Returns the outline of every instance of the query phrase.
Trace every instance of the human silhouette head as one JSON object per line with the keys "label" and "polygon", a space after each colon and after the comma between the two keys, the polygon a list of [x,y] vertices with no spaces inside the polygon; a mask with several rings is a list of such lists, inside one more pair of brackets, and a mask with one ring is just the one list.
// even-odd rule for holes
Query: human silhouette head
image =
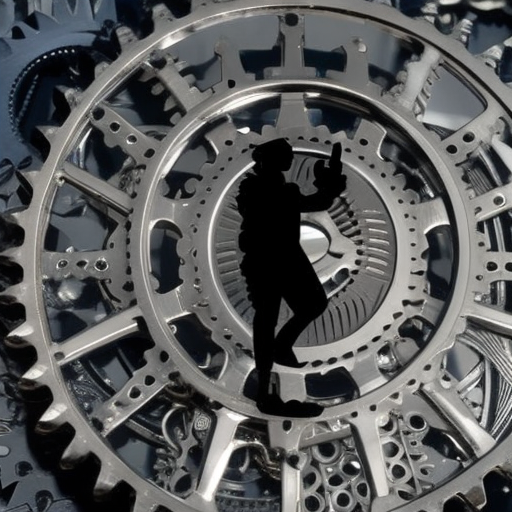
{"label": "human silhouette head", "polygon": [[253,150],[252,157],[256,163],[255,170],[257,174],[277,173],[277,171],[282,172],[289,170],[293,161],[293,147],[283,138],[279,138],[260,145]]}

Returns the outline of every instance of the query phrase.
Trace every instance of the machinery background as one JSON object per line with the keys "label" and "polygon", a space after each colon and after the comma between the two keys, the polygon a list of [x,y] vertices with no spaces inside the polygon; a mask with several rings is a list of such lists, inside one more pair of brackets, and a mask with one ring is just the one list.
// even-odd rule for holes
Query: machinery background
{"label": "machinery background", "polygon": [[[100,75],[105,62],[113,61],[133,37],[143,38],[152,32],[155,17],[162,7],[156,2],[140,0],[27,0],[23,2],[0,0],[0,211],[0,250],[9,250],[21,236],[18,227],[9,221],[9,215],[29,203],[30,185],[22,172],[41,166],[48,153],[48,143],[56,126],[62,123],[73,109],[73,91],[84,90]],[[120,484],[106,497],[94,486],[100,468],[92,455],[76,468],[65,470],[60,465],[61,456],[74,434],[65,428],[45,437],[35,434],[36,422],[52,401],[47,391],[41,390],[27,394],[18,388],[18,380],[34,363],[34,350],[29,347],[16,351],[1,344],[0,349],[0,510],[8,512],[86,512],[111,510],[114,502],[117,510],[129,510],[133,499],[129,487]],[[460,38],[469,37],[468,50],[496,70],[503,82],[512,84],[512,17],[512,10],[507,1],[445,0],[426,2],[418,0],[384,0],[376,2],[388,5],[412,17],[432,18],[440,32],[438,45],[455,30],[460,30]],[[512,483],[502,472],[492,472],[483,479],[488,502],[480,509],[485,512],[512,511]],[[208,425],[209,418],[200,412],[176,410],[166,418],[169,423],[190,421],[195,430],[177,441],[169,434],[170,446],[203,447],[202,426]],[[3,298],[0,335],[6,336],[17,327],[25,311]],[[170,448],[168,452],[159,452],[159,485],[179,493],[177,475],[166,477],[165,468],[180,456]],[[6,290],[19,280],[21,270],[6,257],[0,255],[0,291]],[[472,496],[455,496],[445,504],[445,512],[473,511]],[[186,16],[194,6],[185,0],[169,0],[164,8],[176,18]],[[186,184],[196,189],[198,200],[208,212],[207,191],[212,184],[206,179]],[[108,290],[123,307],[131,302],[130,292],[122,286]],[[325,460],[312,449],[308,466],[315,475]],[[61,218],[76,216],[75,204],[67,204],[57,216]],[[138,179],[132,168],[127,170],[125,188],[129,188]],[[338,460],[352,456],[350,444],[339,448]],[[85,229],[97,221],[84,216],[80,229]],[[129,110],[131,99],[120,96],[117,100]],[[339,227],[350,214],[348,210],[339,212]],[[271,479],[273,474],[260,476],[259,468],[250,468],[261,479]],[[84,387],[76,393],[93,394],[98,390]],[[260,439],[251,439],[251,443],[259,449]],[[404,193],[404,200],[414,200],[414,195]],[[188,75],[190,86],[198,77]],[[90,313],[84,306],[84,323]],[[352,468],[358,468],[358,462],[351,459]],[[467,29],[466,21],[472,22],[472,29]],[[423,442],[420,434],[413,442]],[[104,271],[99,263],[96,272]],[[207,177],[208,167],[201,171]],[[344,286],[336,281],[332,286]],[[388,442],[394,442],[390,432]],[[262,450],[263,456],[273,456]]]}

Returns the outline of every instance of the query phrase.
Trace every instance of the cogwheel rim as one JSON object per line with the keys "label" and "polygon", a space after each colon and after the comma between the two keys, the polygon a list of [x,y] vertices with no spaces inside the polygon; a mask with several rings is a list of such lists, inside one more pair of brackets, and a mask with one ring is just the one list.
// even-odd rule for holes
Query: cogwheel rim
{"label": "cogwheel rim", "polygon": [[[440,351],[435,349],[431,353],[427,352],[415,362],[415,366],[424,366],[424,373],[420,381],[411,379],[414,369],[406,369],[399,376],[399,380],[392,383],[396,386],[400,382],[400,390],[396,395],[383,388],[366,400],[358,415],[353,406],[359,406],[359,402],[352,405],[350,417],[346,423],[362,432],[364,421],[375,421],[381,411],[387,408],[397,407],[403,396],[417,392],[421,386],[434,401],[445,394],[432,377],[432,366],[427,370],[426,360],[433,356],[440,360]],[[166,504],[169,496],[152,486],[150,490],[143,490],[137,476],[133,476],[127,465],[116,460],[118,474],[113,479],[109,476],[107,460],[101,456],[103,442],[92,435],[85,435],[93,427],[89,426],[79,431],[72,446],[68,452],[67,457],[73,459],[89,451],[96,453],[103,462],[102,472],[99,479],[98,488],[111,488],[118,480],[125,480],[137,490],[137,499],[136,510],[150,509],[155,508],[157,504]],[[39,362],[25,377],[28,382],[47,384],[54,394],[54,404],[41,420],[41,427],[44,431],[45,425],[50,429],[67,421],[73,425],[82,424],[81,413],[78,408],[66,395],[65,389],[60,382],[57,386],[51,372],[56,372],[61,360],[68,361],[71,356],[65,352],[63,358],[57,356],[61,350],[54,350],[54,359],[39,350]],[[42,234],[31,227],[34,215],[39,222],[41,213],[39,209],[35,210],[38,203],[43,204],[45,195],[52,193],[53,181],[72,183],[90,191],[95,190],[95,183],[92,179],[86,183],[69,169],[59,170],[56,174],[52,175],[57,166],[58,150],[52,150],[43,170],[34,177],[35,192],[33,202],[28,211],[17,214],[17,219],[28,235],[26,243],[34,244],[35,250],[38,244],[42,246]],[[33,296],[33,291],[25,281],[16,288],[6,291],[8,295],[27,305],[28,310],[27,323],[10,335],[11,343],[22,340],[35,345],[41,334],[48,338],[48,327],[44,324],[33,325],[35,312],[41,309],[38,305],[40,299]],[[71,132],[79,133],[84,129],[86,121],[99,126],[106,122],[96,118],[93,110],[89,121],[83,120],[80,116],[94,104],[91,99],[103,88],[108,91],[113,89],[118,71],[122,71],[123,65],[122,59],[105,71],[105,77],[100,79],[87,91],[88,97],[72,115],[65,128],[71,128]],[[307,425],[294,421],[289,429],[277,422],[269,422],[269,431],[270,443],[288,452],[288,460],[284,462],[283,469],[286,475],[283,479],[296,478],[297,462],[291,455],[298,447],[299,438],[290,435],[290,431],[296,435],[297,428],[301,432]],[[464,309],[464,317],[480,326],[490,326],[501,334],[508,334],[504,319],[504,314],[492,313],[496,308],[483,307],[492,311],[490,313],[475,305],[464,297],[456,308],[452,302],[447,316],[451,315],[450,311]],[[33,251],[15,250],[7,255],[23,266],[26,271],[25,275],[37,282],[42,273],[38,266],[38,253],[32,261]],[[492,467],[497,457],[496,450],[486,453],[492,441],[482,436],[478,440],[477,452],[481,452],[482,456],[465,474],[482,474],[481,466]],[[417,499],[414,504],[408,505],[401,503],[397,505],[402,510],[425,503],[425,510],[429,510],[440,505],[453,490],[447,485],[441,488]],[[225,408],[216,409],[217,421],[221,424],[227,423],[233,428],[245,418],[244,414],[251,411],[240,407],[239,412],[229,411]],[[498,207],[504,211],[505,206],[494,202],[488,197],[480,197],[477,201],[481,210],[476,214],[479,222],[484,222],[495,213]],[[107,201],[109,207],[122,212],[130,219],[132,201],[111,190],[112,195]],[[146,304],[141,300],[140,309],[125,310],[122,314],[124,322],[123,328],[132,329],[135,320],[145,308],[155,309],[152,304]],[[204,495],[200,497],[194,494],[192,498],[182,501],[177,501],[174,505],[184,510],[192,510],[204,504]],[[376,6],[370,8],[365,5],[355,10],[374,19],[381,17],[390,20],[386,10]],[[329,415],[321,418],[330,425],[332,432],[336,432],[335,425],[340,417],[348,418],[345,409],[333,408]],[[449,149],[459,135],[462,139],[463,134],[456,133],[445,146],[449,155],[445,160],[451,159],[450,165],[464,162],[461,150],[454,153]],[[374,484],[377,488],[377,496],[376,503],[385,503],[386,499],[382,489],[385,479],[373,476]],[[480,264],[473,255],[472,259],[465,262],[463,272],[459,266],[459,272],[468,275],[470,270],[480,272]],[[135,161],[153,158],[148,155],[148,150],[153,150],[153,142],[149,140],[149,144],[143,154],[136,152],[130,155]],[[66,142],[61,143],[58,132],[53,142],[66,152],[77,139],[68,138]],[[234,2],[226,7],[226,12],[236,13],[239,6],[248,6],[257,10],[251,2]],[[153,286],[145,269],[134,268],[135,273],[139,272],[139,277],[150,290]],[[207,18],[213,20],[219,13],[213,7],[202,12]],[[478,234],[464,232],[468,240],[476,245],[479,238]],[[138,57],[147,52],[140,43],[132,53]],[[365,460],[365,469],[371,473],[378,470],[373,463]],[[455,330],[460,334],[464,329],[458,312]],[[143,180],[142,187],[137,191],[139,199],[149,187]],[[475,214],[467,205],[460,209],[470,218]],[[471,70],[474,66],[472,62],[466,63],[464,54],[459,56],[458,65],[463,61]],[[107,112],[108,121],[112,123],[120,121],[111,112]],[[135,210],[134,223],[136,229],[142,225]],[[279,4],[279,9],[288,8],[288,3]],[[220,106],[213,101],[211,112]],[[428,37],[430,29],[425,27],[425,41]],[[181,296],[172,296],[172,300],[180,302]],[[473,206],[470,199],[461,194],[465,201]],[[479,477],[471,481],[478,488]],[[335,7],[326,1],[326,6],[335,11]],[[306,3],[297,2],[293,3],[299,5],[305,9]],[[386,99],[390,105],[396,106],[392,99]],[[152,37],[151,41],[158,44],[158,37]],[[308,80],[304,80],[300,86],[308,86]],[[160,44],[170,36],[160,37]],[[223,85],[230,85],[226,83],[220,85],[216,92],[221,91]],[[436,499],[437,494],[443,494],[442,499]],[[127,139],[125,149],[132,143]],[[494,271],[492,266],[487,269],[489,273]],[[215,394],[210,396],[213,400],[217,398]],[[137,136],[144,140],[142,136],[137,131]],[[291,506],[284,502],[284,508]],[[501,460],[498,465],[505,466]],[[185,378],[190,383],[193,379]],[[455,185],[452,190],[458,190]],[[492,278],[485,277],[484,281]],[[403,108],[403,104],[396,109]],[[133,239],[129,242],[134,245]],[[459,238],[464,238],[461,233]],[[147,259],[147,254],[142,256]]]}

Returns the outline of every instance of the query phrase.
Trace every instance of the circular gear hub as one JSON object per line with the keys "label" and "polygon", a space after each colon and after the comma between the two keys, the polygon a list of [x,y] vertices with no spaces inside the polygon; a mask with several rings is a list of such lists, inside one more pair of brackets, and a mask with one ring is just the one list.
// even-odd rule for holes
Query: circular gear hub
{"label": "circular gear hub", "polygon": [[[251,0],[206,3],[177,21],[162,7],[155,8],[155,33],[141,41],[126,33],[120,58],[104,68],[89,89],[81,92],[66,123],[51,136],[51,150],[42,170],[24,174],[34,190],[30,206],[12,217],[25,230],[24,244],[3,254],[23,268],[23,279],[2,294],[26,307],[26,322],[8,335],[10,345],[34,344],[39,360],[23,379],[25,387],[47,385],[54,402],[38,423],[43,433],[69,423],[76,434],[63,456],[64,465],[73,465],[92,451],[102,464],[95,491],[101,496],[123,481],[136,491],[135,512],[166,508],[177,511],[271,510],[276,511],[440,511],[447,499],[464,492],[476,507],[482,504],[481,477],[497,467],[508,469],[512,386],[510,279],[510,174],[512,167],[510,100],[507,88],[454,37],[438,44],[440,35],[427,19],[411,20],[380,4],[323,0],[313,7],[305,0],[275,2],[270,6]],[[300,240],[330,300],[327,309],[298,339],[295,350],[303,368],[273,367],[281,399],[322,404],[324,411],[318,418],[288,418],[262,414],[255,405],[256,382],[251,329],[253,310],[240,269],[238,184],[254,165],[250,155],[255,146],[283,136],[293,146],[294,162],[288,178],[306,194],[314,192],[313,164],[329,158],[333,144],[340,142],[347,188],[328,211],[302,214]],[[360,397],[347,394],[347,373],[359,385]],[[290,314],[284,303],[279,317],[282,325]]]}

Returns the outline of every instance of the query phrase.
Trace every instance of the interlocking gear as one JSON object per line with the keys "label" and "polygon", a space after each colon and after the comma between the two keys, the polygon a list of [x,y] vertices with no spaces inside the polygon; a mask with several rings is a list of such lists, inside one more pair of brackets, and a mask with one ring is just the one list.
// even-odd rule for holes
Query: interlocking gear
{"label": "interlocking gear", "polygon": [[[417,21],[379,3],[320,1],[313,8],[307,0],[263,6],[255,0],[195,3],[190,15],[177,19],[163,6],[154,7],[154,33],[140,41],[128,28],[117,28],[121,57],[100,67],[90,88],[73,92],[71,115],[51,136],[49,155],[39,172],[22,174],[33,190],[30,205],[10,218],[25,234],[20,246],[3,251],[3,260],[22,269],[19,279],[6,283],[0,300],[25,306],[26,322],[10,331],[7,344],[36,346],[38,361],[21,379],[25,387],[49,386],[54,401],[38,423],[42,433],[69,423],[76,433],[62,459],[70,467],[93,452],[102,464],[94,492],[101,497],[122,481],[135,492],[134,512],[155,511],[160,505],[179,512],[244,510],[319,511],[387,510],[439,512],[451,497],[462,494],[476,508],[485,502],[481,478],[494,469],[509,471],[510,403],[512,380],[509,273],[512,150],[510,146],[510,92],[484,60],[477,60],[462,46],[471,36],[469,23],[443,38],[433,25],[440,13],[429,3]],[[239,269],[241,254],[237,245],[240,218],[234,204],[239,181],[252,169],[251,147],[279,137],[287,137],[295,153],[291,179],[307,191],[313,162],[328,157],[333,143],[341,142],[348,188],[328,212],[303,217],[303,244],[329,296],[329,308],[301,337],[295,349],[305,368],[274,367],[281,398],[321,402],[325,409],[318,419],[297,419],[261,414],[254,403],[256,384],[250,331],[251,307]],[[340,383],[348,371],[361,389],[361,397],[348,400]]]}

